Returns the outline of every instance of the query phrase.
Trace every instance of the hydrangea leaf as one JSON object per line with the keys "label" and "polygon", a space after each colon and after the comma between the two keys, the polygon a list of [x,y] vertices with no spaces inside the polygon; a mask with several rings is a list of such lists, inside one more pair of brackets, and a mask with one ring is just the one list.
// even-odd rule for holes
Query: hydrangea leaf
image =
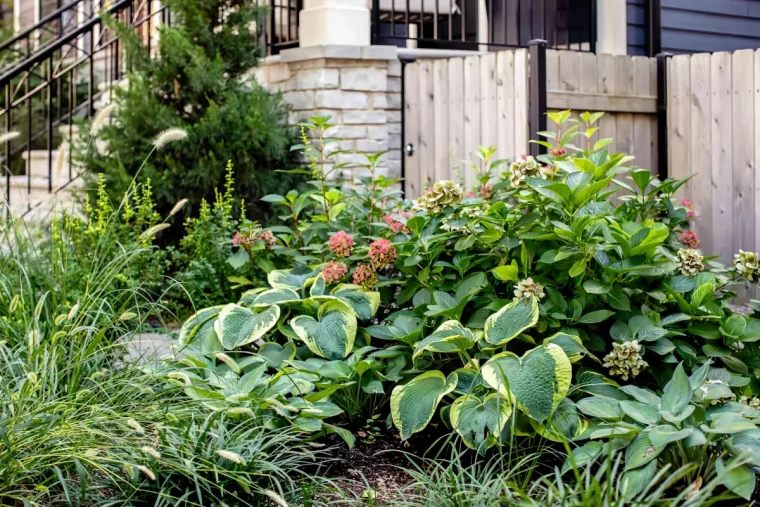
{"label": "hydrangea leaf", "polygon": [[302,340],[314,354],[333,360],[345,358],[352,350],[357,331],[357,319],[351,308],[344,301],[334,300],[329,300],[319,307],[317,320],[307,315],[301,315],[294,318],[290,321],[292,327],[298,338]]}
{"label": "hydrangea leaf", "polygon": [[391,413],[394,424],[400,432],[402,441],[408,439],[411,435],[424,429],[430,421],[435,413],[438,404],[445,395],[453,391],[457,384],[457,374],[453,373],[446,377],[442,372],[435,370],[426,372],[416,377],[407,384],[397,386],[393,389],[391,397]]}
{"label": "hydrangea leaf", "polygon": [[465,351],[473,347],[477,340],[471,330],[463,326],[459,321],[453,320],[449,320],[440,325],[433,333],[417,343],[413,356],[413,360],[426,351],[444,353],[455,353]]}
{"label": "hydrangea leaf", "polygon": [[527,301],[519,300],[508,304],[487,319],[485,325],[485,336],[488,343],[496,347],[505,344],[516,337],[525,330],[532,327],[537,323],[539,314],[538,303],[536,297],[532,297]]}
{"label": "hydrangea leaf", "polygon": [[251,309],[235,304],[228,304],[220,312],[214,328],[220,341],[226,350],[232,350],[252,342],[262,337],[277,324],[280,314],[279,306],[273,305],[258,314]]}
{"label": "hydrangea leaf", "polygon": [[473,395],[466,395],[459,398],[451,405],[450,418],[452,425],[463,439],[465,445],[482,453],[496,443],[497,439],[511,414],[511,404],[508,399],[496,393],[492,393],[483,400]]}
{"label": "hydrangea leaf", "polygon": [[530,350],[521,358],[510,352],[501,353],[496,355],[483,365],[482,376],[487,384],[506,396],[509,390],[514,396],[519,407],[535,420],[541,422],[548,418],[568,393],[571,381],[572,371],[571,363],[560,346],[553,344],[546,344]]}

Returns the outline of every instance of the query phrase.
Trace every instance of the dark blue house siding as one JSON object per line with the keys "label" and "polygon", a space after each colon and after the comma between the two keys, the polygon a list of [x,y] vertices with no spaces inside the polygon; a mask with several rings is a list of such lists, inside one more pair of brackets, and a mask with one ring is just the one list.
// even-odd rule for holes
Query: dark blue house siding
{"label": "dark blue house siding", "polygon": [[[682,53],[728,51],[750,48],[760,48],[760,0],[661,0],[662,50],[677,54]],[[633,55],[644,55],[646,50],[646,3],[650,0],[627,0],[627,20],[628,54]]]}
{"label": "dark blue house siding", "polygon": [[662,50],[677,53],[727,51],[760,47],[760,0],[662,0]]}
{"label": "dark blue house siding", "polygon": [[628,55],[646,55],[646,13],[645,2],[649,0],[627,0],[627,33]]}

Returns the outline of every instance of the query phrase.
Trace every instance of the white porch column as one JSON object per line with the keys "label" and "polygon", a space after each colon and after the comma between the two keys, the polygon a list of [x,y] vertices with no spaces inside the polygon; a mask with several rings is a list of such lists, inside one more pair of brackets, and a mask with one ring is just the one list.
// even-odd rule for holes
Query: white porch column
{"label": "white porch column", "polygon": [[600,54],[627,55],[627,27],[626,0],[599,0],[596,2],[597,8],[597,41],[596,52]]}
{"label": "white porch column", "polygon": [[301,47],[328,45],[369,46],[371,37],[370,12],[368,5],[368,0],[304,0],[304,8],[300,13],[300,26],[299,43]]}

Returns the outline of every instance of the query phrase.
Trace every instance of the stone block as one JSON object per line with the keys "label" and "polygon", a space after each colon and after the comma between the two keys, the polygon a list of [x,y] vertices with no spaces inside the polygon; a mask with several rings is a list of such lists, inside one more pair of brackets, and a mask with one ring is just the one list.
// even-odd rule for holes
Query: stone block
{"label": "stone block", "polygon": [[400,123],[392,123],[387,125],[387,130],[389,134],[401,134],[402,129]]}
{"label": "stone block", "polygon": [[390,111],[386,111],[387,121],[390,123],[397,123],[401,122],[401,111],[399,110],[388,110]]}
{"label": "stone block", "polygon": [[292,106],[294,110],[313,109],[315,106],[315,92],[311,91],[291,91],[283,93],[283,99]]}
{"label": "stone block", "polygon": [[389,77],[401,77],[402,73],[401,63],[398,61],[389,61],[387,69]]}
{"label": "stone block", "polygon": [[388,140],[388,125],[382,125],[380,126],[370,126],[366,127],[367,131],[367,139],[376,140]]}
{"label": "stone block", "polygon": [[373,109],[388,109],[388,103],[386,93],[381,92],[379,93],[375,93],[371,94],[372,106]]}
{"label": "stone block", "polygon": [[378,68],[342,68],[340,71],[340,83],[341,89],[346,90],[371,91],[386,91],[388,86],[387,70]]}
{"label": "stone block", "polygon": [[347,110],[343,112],[343,123],[348,124],[381,124],[386,123],[386,111],[360,110]]}
{"label": "stone block", "polygon": [[402,99],[400,93],[387,93],[386,98],[388,105],[388,109],[396,109],[400,110],[402,106]]}
{"label": "stone block", "polygon": [[339,71],[336,69],[312,69],[299,71],[296,75],[296,90],[334,89],[339,87]]}
{"label": "stone block", "polygon": [[320,90],[315,93],[315,107],[343,109],[365,109],[369,108],[369,96],[365,93],[353,91],[333,90]]}
{"label": "stone block", "polygon": [[361,139],[356,141],[356,150],[360,152],[372,153],[375,152],[388,151],[388,140],[381,141]]}
{"label": "stone block", "polygon": [[337,125],[327,130],[327,135],[330,137],[340,139],[361,139],[367,137],[367,131],[368,127],[355,125]]}
{"label": "stone block", "polygon": [[387,78],[387,91],[392,92],[400,92],[401,90],[401,77],[389,77],[391,78]]}

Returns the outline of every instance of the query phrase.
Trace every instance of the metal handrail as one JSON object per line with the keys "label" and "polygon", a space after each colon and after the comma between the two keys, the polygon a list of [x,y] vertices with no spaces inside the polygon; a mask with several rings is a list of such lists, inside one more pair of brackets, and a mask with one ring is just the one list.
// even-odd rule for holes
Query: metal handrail
{"label": "metal handrail", "polygon": [[35,32],[41,29],[41,27],[58,18],[67,11],[85,1],[86,0],[74,0],[73,2],[62,7],[61,7],[40,19],[34,26],[30,27],[7,40],[0,45],[0,51],[4,51],[17,42],[27,38]]}

